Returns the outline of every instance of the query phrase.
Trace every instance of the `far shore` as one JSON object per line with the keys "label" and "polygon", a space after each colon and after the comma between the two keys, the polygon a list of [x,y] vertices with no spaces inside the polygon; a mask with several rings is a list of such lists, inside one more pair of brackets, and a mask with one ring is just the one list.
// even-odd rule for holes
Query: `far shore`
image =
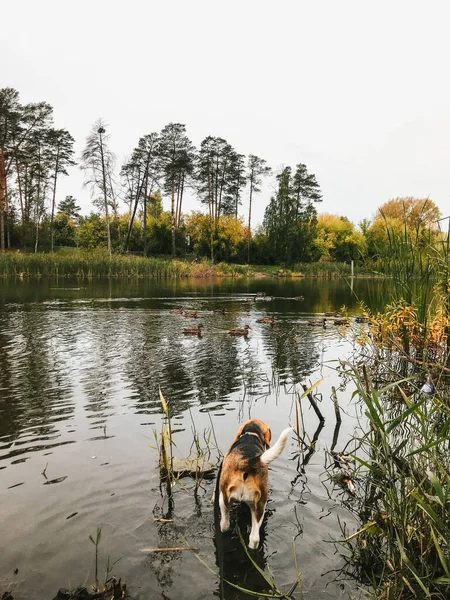
{"label": "far shore", "polygon": [[[74,248],[61,250],[53,253],[27,253],[16,251],[10,251],[0,254],[0,277],[21,279],[45,277],[58,278],[163,278],[211,278],[215,277],[248,278],[262,279],[267,278],[291,278],[314,277],[321,278],[352,277],[351,264],[334,262],[324,263],[303,263],[290,266],[271,265],[239,264],[227,262],[213,263],[205,259],[200,260],[192,258],[146,257],[129,254],[109,254],[102,249],[82,250]],[[379,273],[371,272],[355,265],[353,277],[384,277]]]}

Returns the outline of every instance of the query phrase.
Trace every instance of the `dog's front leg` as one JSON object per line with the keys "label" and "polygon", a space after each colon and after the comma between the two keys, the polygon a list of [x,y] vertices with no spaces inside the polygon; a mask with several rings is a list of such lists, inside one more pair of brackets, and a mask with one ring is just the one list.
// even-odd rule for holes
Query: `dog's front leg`
{"label": "dog's front leg", "polygon": [[224,496],[220,491],[219,498],[219,504],[221,516],[220,524],[220,528],[221,532],[227,532],[230,526],[229,509],[229,502],[225,502]]}
{"label": "dog's front leg", "polygon": [[254,506],[250,506],[252,523],[252,526],[249,538],[249,547],[252,549],[257,549],[259,545],[260,540],[260,536],[259,532],[263,521],[265,509],[265,503],[261,501]]}

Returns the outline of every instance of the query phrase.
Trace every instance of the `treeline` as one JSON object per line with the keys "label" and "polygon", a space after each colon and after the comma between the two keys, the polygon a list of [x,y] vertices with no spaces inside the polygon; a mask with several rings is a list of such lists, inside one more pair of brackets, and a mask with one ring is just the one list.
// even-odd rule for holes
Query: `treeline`
{"label": "treeline", "polygon": [[[122,165],[117,166],[106,124],[100,119],[92,126],[78,163],[91,190],[94,210],[89,216],[82,216],[76,200],[71,195],[57,203],[59,181],[75,164],[74,139],[67,130],[54,128],[52,107],[46,103],[21,104],[18,92],[10,88],[0,89],[0,249],[49,250],[64,246],[86,248],[107,247],[110,252],[133,252],[148,255],[160,255],[208,257],[213,261],[246,262],[273,264],[323,261],[378,261],[387,254],[389,232],[401,232],[406,225],[422,245],[438,236],[439,211],[433,201],[410,198],[396,199],[384,204],[373,220],[364,219],[357,228],[345,216],[317,214],[317,205],[322,199],[320,185],[302,162],[275,175],[275,192],[268,202],[262,225],[252,232],[252,211],[255,201],[260,201],[262,180],[273,172],[264,159],[255,155],[243,156],[223,138],[207,136],[197,149],[187,135],[185,125],[171,122],[160,131],[143,135]],[[182,208],[187,192],[198,199],[201,210],[186,214]],[[240,210],[244,196],[248,203],[248,213],[242,217]],[[163,211],[163,198],[169,201],[170,211]]]}
{"label": "treeline", "polygon": [[[221,218],[234,217],[238,231],[243,227],[238,213],[245,193],[249,204],[245,234],[248,261],[251,253],[252,208],[264,178],[272,172],[264,159],[252,154],[246,157],[221,137],[207,136],[197,149],[187,135],[185,125],[171,122],[160,131],[143,135],[120,168],[116,170],[116,160],[104,122],[100,119],[92,126],[78,164],[85,174],[85,183],[90,186],[94,205],[100,213],[90,218],[100,229],[102,219],[106,227],[105,238],[108,249],[150,251],[152,234],[148,230],[148,217],[154,195],[168,197],[170,204],[170,235],[172,256],[185,251],[185,244],[177,241],[188,235],[183,208],[183,200],[187,191],[196,196],[206,210],[206,219],[201,221],[209,241],[207,253],[213,261],[220,244]],[[15,247],[54,248],[56,234],[58,243],[66,243],[61,237],[61,223],[55,223],[55,203],[59,178],[67,173],[67,168],[74,165],[74,139],[67,130],[54,128],[52,116],[53,110],[49,103],[21,104],[18,92],[10,88],[0,89],[0,249]],[[314,175],[309,174],[305,165],[298,164],[294,177],[298,220],[317,216],[313,204],[321,200],[320,189]],[[136,222],[140,223],[142,245],[133,240],[133,229]],[[69,214],[67,202],[58,211],[72,219],[77,213]],[[120,216],[119,209],[121,201],[129,207],[125,215]],[[156,242],[167,253],[164,239]],[[123,219],[128,222],[124,234]],[[161,227],[165,229],[166,215]]]}

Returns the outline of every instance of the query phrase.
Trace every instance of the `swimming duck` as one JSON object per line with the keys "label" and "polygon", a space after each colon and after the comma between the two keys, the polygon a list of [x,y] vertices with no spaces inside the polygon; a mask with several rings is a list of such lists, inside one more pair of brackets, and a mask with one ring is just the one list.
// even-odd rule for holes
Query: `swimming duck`
{"label": "swimming duck", "polygon": [[246,325],[242,328],[236,328],[229,331],[229,335],[236,336],[248,336],[248,330],[250,329],[249,325]]}
{"label": "swimming duck", "polygon": [[428,374],[427,377],[426,381],[423,386],[422,386],[420,391],[426,396],[430,396],[434,395],[435,391],[435,387],[434,385],[430,374]]}
{"label": "swimming duck", "polygon": [[198,314],[197,311],[193,312],[189,312],[185,311],[183,312],[183,316],[184,316],[188,318],[194,318],[194,319],[198,318]]}
{"label": "swimming duck", "polygon": [[304,299],[304,296],[298,296],[294,297],[294,300],[299,301],[304,301],[305,297]]}
{"label": "swimming duck", "polygon": [[369,318],[364,316],[358,316],[355,318],[355,322],[358,323],[367,323],[369,322]]}
{"label": "swimming duck", "polygon": [[274,316],[267,316],[269,317],[264,317],[257,320],[257,323],[274,324]]}
{"label": "swimming duck", "polygon": [[339,313],[337,312],[333,312],[329,311],[331,312],[325,312],[323,313],[325,317],[338,317],[339,315]]}
{"label": "swimming duck", "polygon": [[311,326],[319,326],[326,327],[326,318],[322,318],[324,319],[315,319],[308,321],[308,325]]}
{"label": "swimming duck", "polygon": [[214,309],[213,312],[215,313],[226,314],[226,312],[225,308],[221,308],[223,309]]}
{"label": "swimming duck", "polygon": [[347,325],[349,324],[349,320],[345,318],[339,318],[341,319],[336,319],[332,322],[334,322],[334,325],[339,326]]}
{"label": "swimming duck", "polygon": [[178,308],[180,309],[172,309],[172,311],[171,312],[175,314],[182,314],[184,313],[184,309],[182,308]]}
{"label": "swimming duck", "polygon": [[187,335],[196,335],[201,336],[201,330],[203,327],[202,323],[198,324],[197,328],[187,328],[183,330],[183,333]]}
{"label": "swimming duck", "polygon": [[256,295],[258,297],[264,297],[266,296],[266,292],[257,292]]}

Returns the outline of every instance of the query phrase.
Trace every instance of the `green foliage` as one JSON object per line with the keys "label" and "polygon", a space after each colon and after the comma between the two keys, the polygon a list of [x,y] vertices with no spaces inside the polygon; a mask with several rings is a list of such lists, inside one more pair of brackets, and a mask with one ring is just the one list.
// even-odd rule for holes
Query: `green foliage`
{"label": "green foliage", "polygon": [[278,177],[278,191],[271,199],[265,213],[264,224],[267,234],[272,260],[278,262],[284,262],[290,264],[296,261],[309,261],[315,258],[314,240],[316,235],[316,217],[317,213],[313,203],[319,201],[321,197],[318,191],[318,186],[313,186],[313,191],[309,192],[309,188],[305,183],[305,188],[300,188],[299,181],[307,179],[303,169],[304,165],[299,165],[293,178],[290,166],[286,167]]}
{"label": "green foliage", "polygon": [[96,213],[92,213],[86,217],[80,217],[78,227],[76,233],[76,242],[79,247],[89,249],[106,246],[107,241],[106,232],[106,222]]}
{"label": "green foliage", "polygon": [[365,252],[365,240],[362,233],[355,231],[355,227],[347,218],[324,213],[319,215],[317,219],[316,236],[314,244],[319,254],[318,259],[322,262],[334,261],[341,262],[347,262],[360,258]]}
{"label": "green foliage", "polygon": [[[170,255],[172,248],[172,238],[171,215],[168,211],[162,213],[157,217],[150,215],[147,218],[147,234],[148,238],[147,249],[147,254],[152,255],[162,254],[165,255]],[[176,247],[179,248],[183,246],[183,232],[176,230]],[[155,210],[153,214],[158,214],[157,205],[154,205]]]}
{"label": "green foliage", "polygon": [[[214,255],[217,260],[231,262],[243,262],[245,258],[247,231],[242,219],[237,220],[231,216],[224,216],[214,226]],[[202,257],[209,253],[211,237],[210,233],[211,229],[211,224],[208,216],[198,212],[190,214],[186,222],[186,233],[190,236],[193,253],[198,257]]]}
{"label": "green foliage", "polygon": [[162,198],[159,191],[153,194],[147,198],[147,216],[155,218],[153,219],[158,219],[162,216],[163,210]]}
{"label": "green foliage", "polygon": [[57,209],[59,214],[60,212],[69,219],[71,218],[74,219],[78,218],[80,215],[81,208],[77,205],[76,200],[73,196],[69,195],[63,200],[59,202]]}
{"label": "green foliage", "polygon": [[360,224],[361,230],[366,240],[368,259],[390,260],[392,249],[392,239],[409,239],[417,250],[426,251],[427,247],[436,245],[441,237],[438,225],[440,214],[438,207],[432,200],[408,197],[391,199],[380,207],[372,223],[365,220]]}
{"label": "green foliage", "polygon": [[372,587],[377,598],[433,598],[444,600],[450,596],[450,555],[448,541],[450,537],[450,521],[447,516],[450,502],[450,467],[448,449],[450,426],[448,418],[448,407],[437,394],[431,397],[407,394],[404,389],[414,389],[412,378],[392,382],[379,389],[375,388],[366,372],[352,367],[346,374],[354,379],[357,386],[356,392],[363,402],[370,428],[355,439],[357,449],[354,455],[359,465],[353,479],[359,482],[353,509],[361,521],[361,528],[344,542],[351,551],[350,564],[364,583]]}
{"label": "green foliage", "polygon": [[76,246],[77,241],[76,236],[76,224],[74,220],[68,217],[65,213],[59,212],[57,214],[53,224],[54,230],[54,242],[55,246],[60,247],[65,246],[72,247]]}

